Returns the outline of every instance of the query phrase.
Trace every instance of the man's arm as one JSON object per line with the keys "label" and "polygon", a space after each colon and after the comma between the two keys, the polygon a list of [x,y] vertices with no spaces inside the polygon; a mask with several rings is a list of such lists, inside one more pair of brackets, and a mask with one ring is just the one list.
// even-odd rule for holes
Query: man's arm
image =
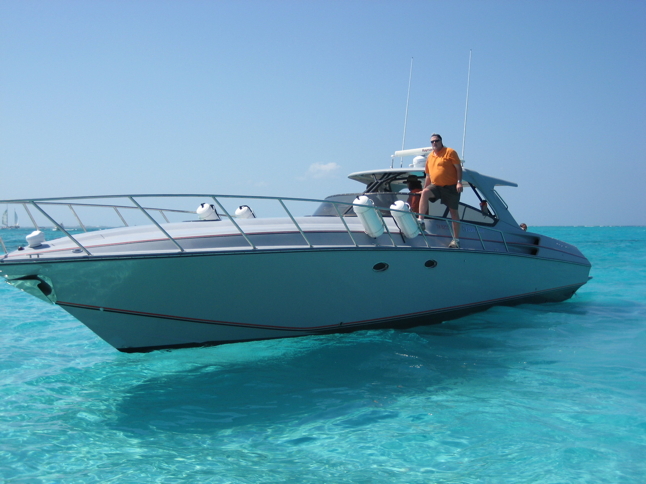
{"label": "man's arm", "polygon": [[462,180],[462,173],[463,175],[461,164],[456,164],[458,165],[454,165],[456,169],[458,181],[456,185],[456,190],[457,188],[458,193],[461,193],[463,191],[463,187],[461,182]]}
{"label": "man's arm", "polygon": [[453,164],[456,170],[457,178],[458,182],[457,180],[456,188],[458,193],[461,193],[463,191],[462,180],[463,172],[461,163],[458,156],[457,157],[457,153],[454,152],[455,156],[453,160]]}

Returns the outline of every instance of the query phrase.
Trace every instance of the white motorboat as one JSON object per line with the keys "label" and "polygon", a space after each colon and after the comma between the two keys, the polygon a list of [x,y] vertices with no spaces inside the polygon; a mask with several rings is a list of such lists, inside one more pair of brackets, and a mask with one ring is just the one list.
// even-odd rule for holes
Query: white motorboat
{"label": "white motorboat", "polygon": [[[495,306],[568,300],[589,279],[590,263],[574,246],[542,235],[521,230],[494,187],[517,185],[464,168],[465,189],[476,196],[476,204],[460,203],[460,249],[449,248],[453,227],[442,204],[431,203],[423,231],[406,205],[393,203],[408,199],[405,182],[410,173],[423,177],[423,167],[415,166],[352,173],[349,177],[365,185],[359,193],[333,195],[324,200],[202,194],[180,195],[131,195],[53,199],[6,200],[0,203],[23,205],[36,227],[54,224],[60,232],[53,241],[37,230],[28,236],[28,245],[6,253],[0,260],[0,272],[8,283],[43,300],[60,306],[121,352],[133,352],[381,328],[404,328],[446,321]],[[81,221],[80,212],[94,222],[92,210],[112,214],[122,227],[90,231]],[[72,235],[59,221],[68,208],[86,232]],[[406,155],[429,152],[430,148],[405,151]],[[146,223],[134,225],[131,219],[138,217]],[[97,221],[113,228],[116,223]]]}

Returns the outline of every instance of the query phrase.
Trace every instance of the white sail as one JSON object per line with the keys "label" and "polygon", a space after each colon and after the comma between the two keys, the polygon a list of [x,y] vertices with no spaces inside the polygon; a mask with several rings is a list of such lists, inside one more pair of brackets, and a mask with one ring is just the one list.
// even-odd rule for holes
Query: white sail
{"label": "white sail", "polygon": [[2,219],[2,225],[6,227],[7,225],[8,227],[8,209],[6,209],[3,214]]}

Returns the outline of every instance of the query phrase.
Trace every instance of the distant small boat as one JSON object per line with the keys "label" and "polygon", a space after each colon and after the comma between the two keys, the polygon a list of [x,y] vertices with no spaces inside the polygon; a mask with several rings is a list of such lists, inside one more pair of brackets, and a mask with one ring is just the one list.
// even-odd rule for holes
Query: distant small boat
{"label": "distant small boat", "polygon": [[4,212],[2,218],[2,224],[1,228],[4,229],[16,229],[20,228],[20,227],[17,214],[14,208],[14,221],[13,225],[8,225],[9,214],[8,207]]}

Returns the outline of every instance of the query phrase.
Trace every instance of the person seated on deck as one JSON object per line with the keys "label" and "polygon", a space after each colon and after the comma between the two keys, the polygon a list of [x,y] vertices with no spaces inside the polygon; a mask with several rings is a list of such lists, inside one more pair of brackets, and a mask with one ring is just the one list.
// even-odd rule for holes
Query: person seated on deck
{"label": "person seated on deck", "polygon": [[520,226],[521,229],[525,231],[527,231],[527,225],[525,223],[521,223]]}
{"label": "person seated on deck", "polygon": [[420,194],[422,190],[422,184],[416,175],[410,174],[406,181],[409,191],[409,196],[407,202],[412,212],[419,212]]}

